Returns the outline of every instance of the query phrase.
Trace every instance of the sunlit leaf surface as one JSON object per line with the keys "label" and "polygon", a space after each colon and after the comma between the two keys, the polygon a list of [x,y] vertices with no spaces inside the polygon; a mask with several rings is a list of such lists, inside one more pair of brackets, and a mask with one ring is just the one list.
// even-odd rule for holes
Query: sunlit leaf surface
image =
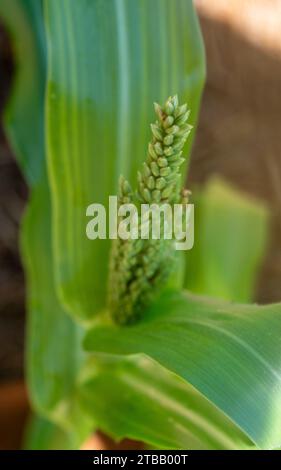
{"label": "sunlit leaf surface", "polygon": [[[196,388],[202,394],[235,422],[259,447],[268,449],[280,446],[281,438],[281,336],[281,304],[265,306],[238,305],[210,300],[185,293],[168,293],[152,307],[142,322],[135,326],[124,328],[100,326],[89,332],[85,341],[87,351],[129,356],[142,353],[152,358]],[[126,394],[122,405],[126,408]],[[144,412],[145,420],[150,419]]]}
{"label": "sunlit leaf surface", "polygon": [[92,203],[103,203],[107,208],[108,196],[116,194],[118,180],[121,172],[134,184],[137,174],[137,170],[145,158],[150,132],[149,124],[154,118],[153,101],[164,101],[170,95],[178,93],[181,102],[187,102],[192,111],[190,123],[196,123],[199,102],[204,76],[204,59],[202,42],[192,2],[184,0],[92,0],[47,0],[45,4],[49,63],[47,98],[47,127],[49,172],[52,192],[56,280],[60,297],[72,314],[83,320],[89,320],[105,306],[107,283],[109,240],[87,240],[86,235],[86,207]]}
{"label": "sunlit leaf surface", "polygon": [[99,354],[89,358],[82,372],[80,387],[81,400],[85,409],[89,415],[94,415],[99,427],[115,439],[128,437],[145,442],[154,448],[181,449],[253,449],[253,445],[247,437],[219,410],[214,406],[192,386],[174,374],[169,372],[146,356],[141,354],[125,357]]}

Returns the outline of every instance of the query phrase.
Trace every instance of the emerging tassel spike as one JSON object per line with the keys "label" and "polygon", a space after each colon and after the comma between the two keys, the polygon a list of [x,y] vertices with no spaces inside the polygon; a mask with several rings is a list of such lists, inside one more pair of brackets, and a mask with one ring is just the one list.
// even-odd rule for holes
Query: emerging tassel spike
{"label": "emerging tassel spike", "polygon": [[[189,112],[186,105],[178,106],[178,98],[177,95],[171,98],[170,96],[162,108],[158,103],[153,103],[158,119],[151,127],[153,136],[148,148],[148,154],[145,168],[150,170],[151,176],[147,176],[147,170],[142,169],[138,183],[138,195],[140,200],[144,202],[149,202],[165,203],[169,202],[169,198],[168,194],[173,194],[177,187],[178,176],[180,173],[180,167],[184,160],[182,157],[182,150],[186,140],[192,128],[187,122]],[[157,181],[161,177],[161,186],[160,193],[153,194],[152,187],[158,187]],[[167,185],[171,190],[165,191]],[[152,177],[154,180],[154,185],[152,182]]]}
{"label": "emerging tassel spike", "polygon": [[[110,270],[108,291],[109,293],[108,300],[110,315],[117,324],[128,324],[136,321],[142,314],[145,308],[153,299],[168,279],[175,264],[175,255],[174,240],[163,238],[163,226],[161,226],[161,239],[150,238],[144,239],[139,238],[143,228],[139,218],[138,231],[138,239],[118,239],[113,241],[110,263]],[[158,120],[151,125],[152,139],[148,146],[147,158],[138,175],[137,189],[135,194],[124,177],[120,177],[118,199],[119,206],[126,203],[145,204],[187,204],[189,192],[180,188],[180,167],[183,163],[182,152],[183,147],[192,127],[187,122],[189,112],[186,105],[179,106],[178,96],[168,98],[163,107],[155,102],[154,107]]]}

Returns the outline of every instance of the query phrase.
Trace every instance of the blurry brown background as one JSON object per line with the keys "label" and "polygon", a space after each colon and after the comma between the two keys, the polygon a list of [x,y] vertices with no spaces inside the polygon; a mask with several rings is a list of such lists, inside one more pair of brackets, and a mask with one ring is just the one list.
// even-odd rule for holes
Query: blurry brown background
{"label": "blurry brown background", "polygon": [[[213,174],[219,174],[242,190],[266,201],[272,212],[271,232],[267,255],[260,276],[255,299],[264,303],[281,300],[281,126],[280,122],[281,106],[281,36],[280,32],[281,0],[196,0],[206,47],[207,61],[207,81],[203,99],[199,125],[190,168],[189,185],[202,184]],[[24,279],[19,256],[18,245],[19,224],[27,196],[27,190],[4,136],[3,129],[0,128],[0,363],[0,448],[16,448],[19,444],[20,427],[26,415],[27,405],[22,385],[23,371],[24,303]],[[0,108],[1,114],[10,89],[13,73],[13,63],[8,38],[0,24]]]}

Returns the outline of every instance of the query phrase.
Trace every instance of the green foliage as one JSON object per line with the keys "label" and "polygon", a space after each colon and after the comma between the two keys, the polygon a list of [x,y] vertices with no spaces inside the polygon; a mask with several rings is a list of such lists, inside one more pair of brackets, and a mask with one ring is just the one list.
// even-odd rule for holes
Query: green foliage
{"label": "green foliage", "polygon": [[[88,351],[115,355],[117,361],[122,356],[133,358],[141,354],[151,358],[195,388],[216,407],[227,416],[260,448],[267,449],[277,447],[281,440],[281,401],[280,388],[281,384],[280,367],[281,359],[280,348],[281,304],[264,306],[231,304],[199,297],[186,293],[167,293],[147,311],[144,319],[135,326],[124,327],[110,326],[100,326],[91,330],[86,337],[85,346]],[[141,414],[138,399],[129,411],[131,420],[135,414],[140,431],[134,430],[134,437],[141,438],[143,425],[154,428],[154,417],[148,413]],[[209,425],[201,429],[204,439],[210,439],[216,435],[213,426],[223,433],[218,419],[210,420]],[[130,398],[130,378],[127,378],[129,386],[126,393],[118,397],[119,410],[125,414],[127,403]],[[156,393],[152,396],[141,384],[138,389],[155,404],[162,398]],[[186,395],[187,410],[194,411],[194,406]],[[160,446],[167,432],[164,428],[158,442]],[[188,448],[189,442],[187,437],[183,444]],[[154,435],[152,444],[158,444]],[[173,417],[180,426],[180,419]],[[115,415],[109,415],[113,421]],[[153,377],[158,377],[156,371]],[[121,378],[126,381],[126,377]]]}
{"label": "green foliage", "polygon": [[54,286],[53,259],[51,236],[51,209],[45,159],[44,130],[44,94],[46,54],[42,36],[44,30],[42,4],[39,0],[13,0],[8,2],[0,0],[0,13],[6,21],[7,26],[13,40],[15,59],[18,66],[13,88],[12,98],[8,105],[5,117],[5,125],[24,175],[30,186],[30,196],[27,210],[22,224],[21,243],[22,257],[26,275],[27,305],[28,312],[26,342],[26,370],[29,392],[33,405],[38,412],[58,422],[70,432],[77,443],[81,442],[89,432],[93,425],[82,413],[78,416],[79,424],[75,423],[76,410],[73,404],[75,393],[75,375],[83,357],[80,341],[82,330],[71,319],[58,301]]}
{"label": "green foliage", "polygon": [[5,113],[5,126],[9,138],[23,172],[28,183],[32,185],[39,183],[45,170],[44,153],[44,125],[43,100],[45,88],[46,62],[44,31],[42,20],[42,0],[0,0],[0,14],[10,35],[15,61],[16,71],[14,79],[12,95]]}
{"label": "green foliage", "polygon": [[[49,63],[47,91],[47,131],[49,176],[52,191],[54,252],[57,289],[62,302],[75,318],[84,322],[92,321],[97,314],[106,307],[110,240],[88,240],[85,233],[86,218],[85,213],[87,206],[94,202],[108,206],[108,196],[116,194],[119,176],[123,174],[134,187],[137,177],[137,171],[143,163],[149,135],[149,124],[153,119],[152,102],[157,101],[162,102],[172,93],[177,93],[183,102],[187,102],[191,110],[190,123],[195,125],[204,77],[204,61],[202,43],[192,2],[184,0],[112,0],[108,1],[100,0],[47,0],[45,4]],[[191,140],[185,150],[188,156]]]}
{"label": "green foliage", "polygon": [[186,252],[186,262],[185,287],[195,293],[240,302],[248,302],[253,300],[256,285],[256,274],[262,260],[265,250],[267,241],[268,213],[263,203],[259,201],[252,200],[217,178],[213,178],[209,181],[204,189],[200,191],[195,191],[192,197],[196,209],[195,224],[195,241],[193,249]]}
{"label": "green foliage", "polygon": [[65,433],[53,423],[44,419],[39,416],[32,416],[27,424],[24,438],[24,442],[23,446],[24,450],[40,450],[44,449],[53,450],[58,450],[62,449],[67,450],[75,449],[75,445],[73,446],[69,438],[69,435]]}
{"label": "green foliage", "polygon": [[[108,271],[109,241],[90,242],[85,236],[86,208],[92,202],[106,203],[109,195],[116,193],[120,173],[134,185],[148,139],[147,125],[151,120],[151,103],[176,92],[191,108],[190,122],[195,125],[204,77],[204,55],[197,21],[191,1],[171,0],[45,0],[45,13],[48,55],[47,80],[42,4],[39,0],[0,0],[0,13],[11,33],[17,65],[13,94],[6,113],[6,128],[32,192],[22,228],[22,252],[27,278],[28,323],[27,328],[27,376],[32,405],[43,418],[30,427],[30,448],[77,447],[97,426],[115,438],[132,437],[162,448],[184,448],[223,449],[280,447],[280,305],[262,307],[230,304],[183,293],[166,292],[145,311],[142,320],[134,326],[107,325],[104,314]],[[247,300],[253,288],[254,270],[262,252],[265,218],[261,210],[228,192],[224,187],[210,191],[199,211],[203,230],[192,260],[187,262],[188,284],[198,292],[207,291],[214,295]],[[140,193],[144,188],[153,191],[151,179],[141,178]],[[234,229],[239,230],[236,246],[230,235]],[[216,232],[217,220],[224,236]],[[158,135],[160,130],[157,125],[152,131]],[[65,430],[58,432],[57,423]],[[228,213],[227,223],[221,222]]]}
{"label": "green foliage", "polygon": [[149,443],[153,448],[170,449],[249,449],[254,447],[251,442],[236,425],[195,388],[175,374],[162,367],[144,354],[137,354],[126,356],[103,354],[95,354],[90,356],[82,371],[80,392],[83,405],[89,415],[94,414],[99,427],[114,439],[118,440],[127,437]]}

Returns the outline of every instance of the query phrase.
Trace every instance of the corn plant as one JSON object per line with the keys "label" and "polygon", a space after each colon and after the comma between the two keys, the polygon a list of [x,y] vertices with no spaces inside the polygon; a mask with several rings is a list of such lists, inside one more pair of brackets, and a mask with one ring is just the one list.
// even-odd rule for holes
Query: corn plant
{"label": "corn plant", "polygon": [[[116,440],[128,437],[155,448],[196,449],[272,449],[281,446],[281,382],[279,366],[281,317],[281,304],[262,306],[251,304],[255,273],[264,249],[266,234],[266,212],[262,205],[249,201],[220,181],[211,181],[203,193],[195,194],[196,212],[195,248],[186,254],[176,257],[171,244],[160,240],[151,247],[148,242],[137,248],[133,242],[90,240],[85,236],[86,207],[94,201],[107,205],[108,195],[117,194],[122,198],[163,201],[173,197],[185,204],[188,194],[182,190],[195,129],[205,72],[202,41],[192,0],[0,0],[1,18],[10,34],[16,65],[12,94],[5,115],[6,130],[30,190],[30,197],[22,225],[21,248],[27,283],[26,377],[33,409],[37,416],[32,427],[33,448],[78,448],[98,428]],[[149,123],[154,121],[152,102],[156,102],[157,123],[152,126],[153,137],[146,156],[150,133]],[[140,272],[127,262],[132,251]],[[177,167],[172,179],[162,168],[172,168]],[[178,154],[184,146],[184,159]],[[188,117],[186,102],[191,112]]]}

